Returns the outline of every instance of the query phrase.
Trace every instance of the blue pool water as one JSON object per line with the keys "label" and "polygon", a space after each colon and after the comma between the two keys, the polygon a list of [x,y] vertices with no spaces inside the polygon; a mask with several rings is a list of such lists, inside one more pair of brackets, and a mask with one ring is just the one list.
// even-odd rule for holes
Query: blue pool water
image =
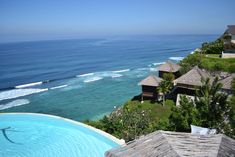
{"label": "blue pool water", "polygon": [[51,117],[44,115],[22,114],[0,114],[0,156],[3,157],[103,157],[105,152],[110,149],[119,146],[117,143],[106,137],[92,130],[85,127],[81,124],[75,124],[62,119],[57,117]]}
{"label": "blue pool water", "polygon": [[[115,106],[119,106],[136,95],[140,94],[140,88],[137,83],[150,74],[157,74],[157,67],[167,60],[178,61],[189,54],[196,48],[200,47],[203,42],[215,40],[218,36],[216,35],[160,35],[158,36],[145,36],[117,37],[101,39],[86,39],[30,42],[10,43],[0,44],[0,112],[28,112],[52,114],[80,121],[87,119],[97,119],[111,112]],[[30,86],[17,86],[37,82],[37,83]]]}

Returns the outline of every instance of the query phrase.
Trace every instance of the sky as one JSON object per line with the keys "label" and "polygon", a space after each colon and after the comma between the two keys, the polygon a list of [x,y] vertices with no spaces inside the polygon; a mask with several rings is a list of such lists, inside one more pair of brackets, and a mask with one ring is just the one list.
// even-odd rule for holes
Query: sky
{"label": "sky", "polygon": [[55,39],[66,38],[86,38],[106,36],[137,35],[187,34],[222,34],[228,24],[235,24],[235,0],[0,0],[0,42],[20,41],[31,40]]}

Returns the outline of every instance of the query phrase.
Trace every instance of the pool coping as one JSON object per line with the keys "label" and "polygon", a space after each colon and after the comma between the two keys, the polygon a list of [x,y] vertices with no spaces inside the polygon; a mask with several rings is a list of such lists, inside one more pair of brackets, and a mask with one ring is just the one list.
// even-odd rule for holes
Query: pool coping
{"label": "pool coping", "polygon": [[31,115],[44,116],[53,118],[63,120],[76,125],[79,125],[92,130],[98,133],[115,142],[121,146],[125,145],[125,140],[121,139],[119,139],[110,134],[106,132],[96,128],[88,125],[81,122],[80,122],[70,119],[58,116],[48,114],[40,113],[35,113],[19,112],[15,112],[13,113],[0,113],[0,115],[7,114],[18,115],[16,114],[21,115],[26,115],[24,114]]}

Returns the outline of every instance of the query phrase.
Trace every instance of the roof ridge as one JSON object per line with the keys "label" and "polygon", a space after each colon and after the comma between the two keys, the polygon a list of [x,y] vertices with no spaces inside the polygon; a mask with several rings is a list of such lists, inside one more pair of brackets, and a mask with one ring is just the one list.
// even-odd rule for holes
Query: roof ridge
{"label": "roof ridge", "polygon": [[158,82],[158,77],[154,75],[153,76],[154,80]]}
{"label": "roof ridge", "polygon": [[224,137],[223,133],[221,136],[221,134],[217,134],[220,135],[220,139],[217,151],[217,155],[216,156],[220,155],[219,154],[219,152],[222,142],[222,138]]}
{"label": "roof ridge", "polygon": [[207,78],[204,78],[206,76],[203,76],[203,73],[207,75],[207,74],[210,75],[206,72],[202,70],[204,69],[201,69],[197,66],[195,66],[197,71],[201,77],[202,77],[205,79]]}
{"label": "roof ridge", "polygon": [[170,62],[169,61],[169,65],[172,72],[174,69],[172,64],[174,63]]}
{"label": "roof ridge", "polygon": [[[167,135],[166,134],[167,132],[161,130],[159,131],[161,134],[165,139],[168,145],[176,155],[180,157],[180,156],[177,151],[176,151],[172,145],[169,141],[169,139]],[[168,133],[169,133],[169,132],[168,131]]]}

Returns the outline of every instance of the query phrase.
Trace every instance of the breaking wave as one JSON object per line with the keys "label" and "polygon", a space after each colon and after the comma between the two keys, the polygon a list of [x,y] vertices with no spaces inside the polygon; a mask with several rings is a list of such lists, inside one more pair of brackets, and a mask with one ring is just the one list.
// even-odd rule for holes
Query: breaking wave
{"label": "breaking wave", "polygon": [[154,66],[164,64],[166,62],[159,62],[157,63],[153,63],[153,65],[156,65]]}
{"label": "breaking wave", "polygon": [[84,74],[82,76],[80,75],[77,76],[85,83],[93,82],[96,81],[100,80],[104,78],[115,78],[122,77],[123,75],[119,73],[122,73],[130,71],[130,69],[122,69],[124,70],[111,71],[107,71],[99,72]]}
{"label": "breaking wave", "polygon": [[63,88],[69,86],[67,85],[62,85],[58,86],[52,87],[50,88],[51,90],[56,89]]}
{"label": "breaking wave", "polygon": [[17,99],[19,100],[15,100],[6,104],[0,104],[0,110],[2,110],[14,107],[28,104],[31,102],[27,99]]}
{"label": "breaking wave", "polygon": [[103,79],[102,77],[94,76],[96,77],[92,77],[84,80],[83,82],[86,83],[97,81]]}
{"label": "breaking wave", "polygon": [[118,74],[114,74],[110,77],[115,78],[122,77],[124,75]]}
{"label": "breaking wave", "polygon": [[77,77],[81,77],[90,76],[94,75],[94,73],[87,73],[85,74],[77,75]]}
{"label": "breaking wave", "polygon": [[29,95],[37,93],[44,92],[48,90],[47,88],[43,89],[38,89],[30,88],[28,89],[15,89],[6,91],[0,92],[0,101],[3,100],[11,99],[20,97]]}
{"label": "breaking wave", "polygon": [[43,84],[43,82],[33,82],[35,83],[31,83],[20,85],[14,87],[16,88],[23,88],[30,87],[38,85]]}
{"label": "breaking wave", "polygon": [[156,68],[149,68],[149,71],[154,72],[159,70]]}
{"label": "breaking wave", "polygon": [[130,69],[123,69],[123,70],[111,71],[114,73],[121,73],[130,71]]}
{"label": "breaking wave", "polygon": [[180,61],[184,59],[184,57],[169,57],[170,60]]}

